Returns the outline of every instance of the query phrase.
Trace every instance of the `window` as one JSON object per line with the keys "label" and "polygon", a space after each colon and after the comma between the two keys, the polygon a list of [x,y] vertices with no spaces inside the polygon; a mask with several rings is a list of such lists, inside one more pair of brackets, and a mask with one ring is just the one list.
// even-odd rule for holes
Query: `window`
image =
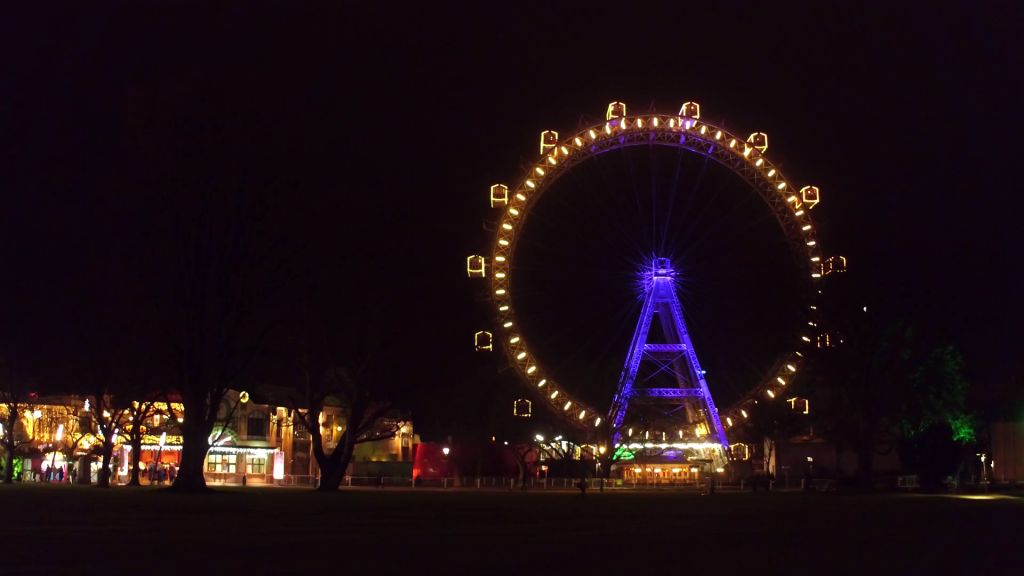
{"label": "window", "polygon": [[261,412],[254,412],[249,415],[247,419],[247,429],[246,433],[248,438],[266,438],[268,429],[268,420],[265,414]]}
{"label": "window", "polygon": [[247,457],[246,470],[248,474],[265,474],[266,462],[266,457]]}
{"label": "window", "polygon": [[208,457],[207,471],[212,472],[234,474],[237,470],[236,456],[233,454],[210,454]]}

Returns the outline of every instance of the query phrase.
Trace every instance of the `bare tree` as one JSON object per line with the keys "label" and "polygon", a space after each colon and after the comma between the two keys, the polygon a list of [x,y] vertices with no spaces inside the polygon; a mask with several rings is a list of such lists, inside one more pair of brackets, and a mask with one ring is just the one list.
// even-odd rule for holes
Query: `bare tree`
{"label": "bare tree", "polygon": [[[391,438],[397,433],[403,423],[401,419],[393,417],[394,409],[390,402],[374,399],[372,392],[374,388],[369,371],[365,365],[352,368],[329,366],[322,377],[314,377],[310,372],[308,365],[304,365],[303,384],[299,389],[277,388],[270,393],[289,407],[294,422],[310,433],[313,453],[320,471],[319,492],[335,491],[341,485],[357,444]],[[337,406],[345,422],[333,448],[325,439],[322,426],[324,410],[326,406]]]}

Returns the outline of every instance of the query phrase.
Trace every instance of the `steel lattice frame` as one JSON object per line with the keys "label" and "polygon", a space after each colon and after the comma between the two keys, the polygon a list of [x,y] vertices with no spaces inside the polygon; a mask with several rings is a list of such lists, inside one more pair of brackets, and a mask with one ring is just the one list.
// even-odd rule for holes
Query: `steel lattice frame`
{"label": "steel lattice frame", "polygon": [[511,293],[512,264],[517,244],[517,234],[523,227],[531,208],[560,176],[578,164],[603,153],[634,146],[661,146],[687,150],[714,160],[738,176],[756,191],[773,212],[805,277],[801,295],[807,302],[806,330],[794,336],[793,348],[777,361],[769,375],[743,398],[721,413],[727,429],[747,417],[759,398],[773,398],[784,389],[793,373],[797,372],[804,355],[800,348],[813,346],[816,308],[813,301],[820,292],[816,283],[821,279],[821,253],[809,212],[813,204],[804,205],[802,195],[763,153],[767,146],[756,146],[745,139],[699,118],[699,113],[693,117],[656,113],[612,118],[549,145],[515,188],[509,190],[507,202],[500,218],[491,255],[491,294],[502,331],[497,337],[517,370],[532,388],[543,395],[552,406],[579,425],[600,426],[607,415],[576,400],[572,394],[549,377],[538,363],[523,335],[518,331]]}

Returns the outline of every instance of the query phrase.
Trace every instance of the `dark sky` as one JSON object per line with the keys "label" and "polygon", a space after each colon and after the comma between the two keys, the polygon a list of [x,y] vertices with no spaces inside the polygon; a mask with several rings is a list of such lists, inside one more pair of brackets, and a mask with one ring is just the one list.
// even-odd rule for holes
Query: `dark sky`
{"label": "dark sky", "polygon": [[[533,158],[540,129],[573,130],[583,121],[600,119],[608,102],[622,99],[635,110],[676,110],[685,99],[701,102],[705,117],[743,133],[761,129],[771,137],[770,155],[794,181],[819,184],[825,200],[815,213],[830,251],[847,255],[866,300],[916,320],[931,335],[964,348],[972,377],[986,398],[1000,398],[1021,382],[1017,329],[1024,319],[1020,273],[1019,181],[1024,19],[1014,3],[945,2],[918,8],[892,3],[753,8],[747,3],[716,7],[547,3],[498,8],[483,4],[458,10],[429,3],[410,8],[396,3],[374,7],[328,4],[131,3],[52,6],[28,13],[7,7],[2,26],[5,42],[0,90],[0,175],[4,311],[0,313],[1,353],[28,373],[75,373],[75,333],[88,333],[89,317],[130,316],[119,293],[146,293],[146,274],[173,236],[148,234],[175,190],[238,189],[262,200],[264,239],[317,272],[319,294],[334,284],[356,308],[369,301],[393,335],[395,378],[407,383],[402,401],[412,408],[424,432],[437,435],[486,417],[484,405],[517,392],[494,360],[470,352],[471,334],[487,320],[488,309],[464,274],[464,255],[487,250],[487,186],[520,178],[520,167]],[[725,359],[720,336],[712,336],[706,355]],[[756,231],[732,239],[758,244]],[[617,350],[611,335],[601,345]]]}

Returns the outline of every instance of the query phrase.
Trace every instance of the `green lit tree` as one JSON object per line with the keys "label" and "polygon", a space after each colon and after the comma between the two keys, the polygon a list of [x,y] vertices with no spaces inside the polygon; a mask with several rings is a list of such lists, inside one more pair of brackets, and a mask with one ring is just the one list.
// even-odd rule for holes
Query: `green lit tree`
{"label": "green lit tree", "polygon": [[885,323],[869,316],[865,310],[864,317],[839,325],[843,329],[832,338],[834,346],[823,351],[816,360],[814,374],[815,419],[818,431],[835,443],[838,450],[851,449],[857,454],[857,472],[863,486],[870,486],[875,456],[907,445],[906,441],[938,428],[949,430],[949,441],[962,444],[974,441],[975,419],[967,407],[968,383],[963,371],[963,361],[958,351],[951,345],[935,346],[922,339],[910,324],[902,321]]}

